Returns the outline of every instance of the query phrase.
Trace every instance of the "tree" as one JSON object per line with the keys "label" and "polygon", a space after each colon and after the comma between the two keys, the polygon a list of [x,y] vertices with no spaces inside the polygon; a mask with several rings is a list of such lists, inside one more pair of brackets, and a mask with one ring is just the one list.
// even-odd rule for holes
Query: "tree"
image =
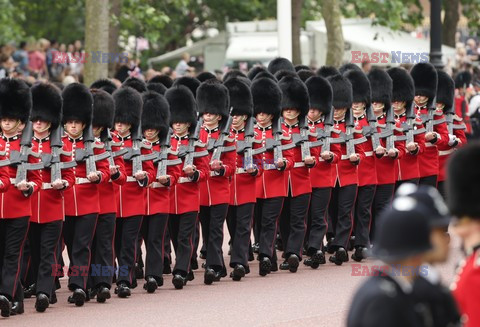
{"label": "tree", "polygon": [[16,9],[10,0],[0,0],[0,26],[3,26],[0,29],[0,44],[5,44],[10,42],[13,40],[17,40],[21,38],[25,35],[22,27],[21,23],[25,18],[24,14]]}
{"label": "tree", "polygon": [[326,65],[336,66],[340,66],[342,62],[344,50],[344,44],[343,33],[341,23],[341,14],[338,1],[336,0],[323,0],[322,5],[322,14],[325,21],[326,28],[327,32],[328,46],[327,53]]}
{"label": "tree", "polygon": [[[108,0],[86,0],[85,40],[85,51],[88,55],[85,65],[84,78],[84,83],[88,85],[100,78],[106,78],[108,75],[108,61],[112,59],[108,55],[109,14]],[[105,55],[107,55],[107,62],[105,59]]]}
{"label": "tree", "polygon": [[459,8],[460,0],[450,0],[448,1],[443,1],[445,14],[442,29],[442,34],[443,38],[442,43],[451,47],[455,47],[455,37],[456,31],[460,16],[459,13]]}
{"label": "tree", "polygon": [[[118,40],[120,35],[120,31],[119,24],[114,22],[114,19],[110,19],[109,34],[108,48],[110,53],[118,53],[119,49]],[[119,17],[121,12],[121,0],[110,0],[110,16],[111,18],[115,17]],[[109,63],[108,71],[109,69],[109,76],[113,76],[115,72],[115,66],[116,66],[114,61]]]}

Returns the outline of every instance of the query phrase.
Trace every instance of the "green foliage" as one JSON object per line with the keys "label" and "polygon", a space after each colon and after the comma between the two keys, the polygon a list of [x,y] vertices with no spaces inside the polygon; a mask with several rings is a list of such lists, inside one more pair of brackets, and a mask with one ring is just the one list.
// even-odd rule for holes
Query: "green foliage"
{"label": "green foliage", "polygon": [[478,30],[480,29],[480,0],[461,0],[462,10],[463,15],[468,18],[468,27],[472,30],[477,30],[477,35],[479,34]]}
{"label": "green foliage", "polygon": [[13,41],[17,41],[24,36],[24,32],[22,28],[22,23],[26,17],[22,13],[17,10],[16,9],[10,0],[0,0],[0,44],[5,44]]}

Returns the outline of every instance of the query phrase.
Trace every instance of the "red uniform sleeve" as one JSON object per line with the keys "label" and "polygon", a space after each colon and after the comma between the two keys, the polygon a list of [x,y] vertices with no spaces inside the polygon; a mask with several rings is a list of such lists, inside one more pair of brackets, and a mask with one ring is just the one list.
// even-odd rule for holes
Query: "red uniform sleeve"
{"label": "red uniform sleeve", "polygon": [[118,178],[114,179],[112,179],[112,182],[118,185],[123,185],[126,183],[127,177],[126,171],[125,168],[125,163],[123,157],[124,156],[118,156],[114,158],[114,162],[115,164],[118,168],[119,175]]}
{"label": "red uniform sleeve", "polygon": [[[209,158],[208,154],[207,156],[199,157],[194,158],[194,164],[196,168],[199,173],[199,177],[197,181],[198,182],[203,181],[208,179],[210,174]],[[195,147],[195,152],[200,152],[206,150],[206,147]]]}
{"label": "red uniform sleeve", "polygon": [[415,141],[418,145],[418,151],[417,155],[423,153],[425,148],[425,135],[426,134],[422,133],[414,136],[414,143]]}
{"label": "red uniform sleeve", "polygon": [[[39,170],[28,170],[27,173],[27,182],[31,182],[34,184],[33,187],[33,191],[29,196],[34,193],[41,189],[43,182],[41,175]],[[31,163],[39,163],[40,159],[29,156],[28,162]],[[35,148],[34,151],[36,151]]]}
{"label": "red uniform sleeve", "polygon": [[[2,166],[4,167],[0,167],[0,192],[2,192],[2,193],[7,191],[11,184],[9,176],[9,170],[8,166]],[[0,160],[4,160],[6,159],[2,158]]]}
{"label": "red uniform sleeve", "polygon": [[[170,177],[170,186],[172,186],[176,184],[178,180],[178,179],[182,174],[182,166],[181,164],[177,164],[177,165],[167,167],[167,173]],[[175,156],[173,156],[168,160],[177,159],[177,157]]]}
{"label": "red uniform sleeve", "polygon": [[[68,189],[72,187],[75,183],[75,175],[73,169],[74,168],[69,168],[65,169],[62,169],[61,173],[62,179],[63,181],[64,179],[67,183],[67,187],[64,189]],[[73,160],[73,156],[69,156],[61,155],[60,158],[62,162],[70,162]],[[67,152],[67,150],[64,146],[63,150]]]}
{"label": "red uniform sleeve", "polygon": [[[365,157],[364,143],[360,143],[355,145],[355,151],[360,157],[360,161],[362,161]],[[363,134],[359,133],[354,133],[354,138],[357,139],[362,138],[363,136]],[[367,141],[368,143],[368,140]]]}
{"label": "red uniform sleeve", "polygon": [[[235,151],[224,152],[222,153],[221,160],[223,164],[225,170],[224,177],[229,177],[234,175],[236,170],[236,151],[234,150]],[[227,147],[234,146],[235,148],[235,142],[226,142],[225,145]]]}
{"label": "red uniform sleeve", "polygon": [[[438,133],[439,135],[437,142],[434,144],[441,147],[442,146],[448,146],[449,138],[448,130],[446,122],[445,122],[435,125],[434,126],[434,131]],[[438,120],[444,118],[444,117],[443,113],[441,116],[435,116],[435,120]]]}
{"label": "red uniform sleeve", "polygon": [[[406,148],[405,141],[394,141],[395,147],[398,151],[398,155],[396,159],[400,159],[401,158],[405,155],[406,151]],[[402,136],[403,134],[403,133],[399,131],[395,131],[394,134],[396,136]]]}

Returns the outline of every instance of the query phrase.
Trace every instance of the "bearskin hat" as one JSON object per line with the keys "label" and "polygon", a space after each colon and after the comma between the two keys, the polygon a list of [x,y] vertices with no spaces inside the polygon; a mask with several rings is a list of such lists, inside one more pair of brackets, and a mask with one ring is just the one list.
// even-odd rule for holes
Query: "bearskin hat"
{"label": "bearskin hat", "polygon": [[297,65],[295,66],[295,70],[298,74],[299,71],[304,70],[311,71],[310,67],[309,67],[305,65]]}
{"label": "bearskin hat", "polygon": [[350,70],[354,70],[362,72],[361,68],[357,65],[353,63],[345,63],[347,64],[343,64],[339,69],[340,74],[345,75],[346,72]]}
{"label": "bearskin hat", "polygon": [[424,62],[426,63],[421,62],[414,65],[410,72],[410,74],[414,81],[415,91],[415,95],[427,96],[429,98],[428,103],[430,104],[436,96],[438,77],[437,72],[434,66],[430,63]]}
{"label": "bearskin hat", "polygon": [[173,84],[173,80],[167,75],[158,75],[153,77],[147,82],[152,83],[159,83],[163,84],[166,88],[170,88]]}
{"label": "bearskin hat", "polygon": [[90,85],[90,89],[101,89],[109,93],[109,94],[113,94],[113,93],[117,88],[117,87],[111,80],[107,79],[98,79]]}
{"label": "bearskin hat", "polygon": [[370,83],[366,75],[360,70],[351,69],[346,71],[343,75],[350,81],[352,85],[353,98],[353,102],[362,102],[369,106],[371,102],[371,88]]}
{"label": "bearskin hat", "polygon": [[190,131],[193,131],[197,122],[196,104],[194,96],[190,90],[186,86],[182,85],[176,85],[167,90],[165,97],[168,102],[170,106],[170,124],[175,123],[191,123]]}
{"label": "bearskin hat", "polygon": [[288,76],[286,76],[280,80],[278,84],[282,92],[281,109],[293,108],[299,110],[301,118],[307,115],[310,108],[309,101],[309,96],[307,88],[303,82],[299,78]]}
{"label": "bearskin hat", "polygon": [[163,84],[159,83],[147,83],[147,90],[154,91],[162,95],[164,95],[167,89]]}
{"label": "bearskin hat", "polygon": [[196,77],[200,82],[201,83],[209,79],[217,79],[217,78],[213,73],[206,71],[204,71],[197,75]]}
{"label": "bearskin hat", "polygon": [[292,78],[298,78],[298,76],[296,72],[294,72],[287,70],[282,70],[278,71],[274,74],[275,78],[279,81],[283,78],[287,76],[291,77]]}
{"label": "bearskin hat", "polygon": [[200,85],[201,84],[199,80],[193,77],[185,76],[184,76],[175,80],[173,84],[174,86],[177,85],[183,85],[187,87],[192,93],[194,96],[195,97],[196,97],[196,93],[198,88]]}
{"label": "bearskin hat", "polygon": [[103,127],[109,129],[113,128],[113,123],[115,112],[115,104],[112,95],[104,90],[98,89],[92,89],[91,92],[93,96],[93,113],[92,126],[99,127]]}
{"label": "bearskin hat", "polygon": [[374,68],[368,74],[368,78],[370,82],[372,93],[372,102],[385,103],[385,112],[389,109],[391,105],[392,93],[392,87],[393,83],[392,79],[386,71],[382,69]]}
{"label": "bearskin hat", "polygon": [[30,89],[26,83],[19,79],[4,78],[0,80],[0,110],[1,118],[17,119],[24,123],[28,120],[32,107],[32,97]]}
{"label": "bearskin hat", "polygon": [[251,86],[252,82],[252,81],[245,77],[237,77],[237,79],[243,82],[249,87]]}
{"label": "bearskin hat", "polygon": [[477,197],[480,191],[480,170],[477,168],[480,161],[480,142],[468,144],[461,148],[453,154],[448,163],[446,184],[447,196],[447,203],[451,214],[458,217],[466,216],[476,219],[480,219],[480,202]]}
{"label": "bearskin hat", "polygon": [[406,106],[408,109],[411,105],[415,95],[415,91],[414,82],[412,78],[404,68],[394,67],[387,70],[387,74],[388,73],[392,80],[392,95],[391,102],[399,101],[401,102],[406,101]]}
{"label": "bearskin hat", "polygon": [[[228,89],[230,100],[230,106],[233,108],[231,114],[232,116],[237,115],[245,115],[249,116],[249,117],[253,115],[253,102],[250,87],[244,80],[244,78],[239,78],[233,77],[224,82],[225,87]],[[250,82],[247,78],[246,80]]]}
{"label": "bearskin hat", "polygon": [[270,73],[267,71],[261,71],[254,77],[253,81],[257,79],[263,78],[267,78],[272,80],[272,81],[276,82],[278,81],[275,76]]}
{"label": "bearskin hat", "polygon": [[68,121],[76,120],[80,121],[86,125],[90,125],[92,121],[93,111],[93,97],[89,89],[85,85],[78,83],[72,83],[65,87],[62,93],[63,103],[63,116],[62,120],[64,125]]}
{"label": "bearskin hat", "polygon": [[141,94],[136,90],[128,86],[124,86],[113,93],[113,97],[115,104],[115,110],[114,123],[123,123],[131,125],[131,131],[136,131],[140,123],[143,104]]}
{"label": "bearskin hat", "polygon": [[261,72],[265,72],[268,70],[265,67],[261,66],[255,66],[250,69],[250,70],[247,74],[248,80],[249,78],[252,82],[258,73],[259,74]]}
{"label": "bearskin hat", "polygon": [[247,77],[244,73],[237,69],[230,69],[223,77],[223,82],[225,82],[229,79],[235,77]]}
{"label": "bearskin hat", "polygon": [[438,71],[437,97],[436,101],[445,105],[444,112],[448,112],[452,108],[454,104],[455,88],[455,84],[453,80],[446,72],[442,71]]}
{"label": "bearskin hat", "polygon": [[259,78],[254,80],[251,86],[251,90],[254,108],[254,114],[264,113],[271,114],[276,118],[278,118],[281,112],[282,92],[275,81],[271,79],[267,78]]}
{"label": "bearskin hat", "polygon": [[340,73],[337,68],[336,68],[332,66],[322,66],[317,70],[316,74],[322,77],[327,78],[334,75],[340,74]]}
{"label": "bearskin hat", "polygon": [[229,115],[229,95],[228,90],[220,81],[211,79],[204,82],[200,85],[197,91],[197,100],[198,112],[201,114],[207,113],[220,115],[223,117],[222,122],[223,123]]}
{"label": "bearskin hat", "polygon": [[164,140],[168,132],[170,120],[170,107],[168,102],[164,96],[153,91],[147,91],[142,95],[143,105],[142,116],[141,120],[142,126],[142,130],[144,131],[148,129],[154,129],[160,131],[158,136],[160,140]]}
{"label": "bearskin hat", "polygon": [[31,88],[32,98],[32,111],[30,117],[31,122],[39,120],[49,122],[51,123],[51,130],[56,129],[60,123],[62,118],[62,108],[63,102],[60,90],[54,85],[47,83],[38,83]]}
{"label": "bearskin hat", "polygon": [[458,88],[469,87],[470,84],[472,80],[472,75],[470,72],[466,71],[461,71],[463,72],[458,73],[456,77],[455,78],[455,88]]}
{"label": "bearskin hat", "polygon": [[268,66],[268,71],[274,75],[279,71],[284,70],[295,72],[295,69],[291,61],[285,58],[279,57],[277,57],[270,62]]}
{"label": "bearskin hat", "polygon": [[339,74],[338,75],[334,75],[327,78],[331,85],[333,94],[333,99],[332,106],[335,108],[350,108],[353,101],[352,86],[349,80],[345,77]]}
{"label": "bearskin hat", "polygon": [[320,76],[313,76],[306,80],[306,85],[308,90],[310,102],[310,108],[317,109],[326,115],[331,111],[333,98],[333,93],[332,88],[328,80]]}
{"label": "bearskin hat", "polygon": [[127,87],[131,87],[136,90],[140,93],[146,92],[147,90],[146,83],[142,80],[139,79],[135,77],[129,77],[122,83],[122,87],[129,86]]}
{"label": "bearskin hat", "polygon": [[306,70],[304,69],[297,72],[299,78],[304,82],[308,79],[313,76],[315,76],[315,73],[311,70]]}

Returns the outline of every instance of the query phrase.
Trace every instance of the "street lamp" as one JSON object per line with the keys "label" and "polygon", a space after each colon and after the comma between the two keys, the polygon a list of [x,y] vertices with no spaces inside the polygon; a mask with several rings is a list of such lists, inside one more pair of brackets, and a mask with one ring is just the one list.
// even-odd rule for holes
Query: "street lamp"
{"label": "street lamp", "polygon": [[441,14],[442,0],[430,0],[431,4],[430,19],[430,62],[438,69],[442,69],[444,65],[442,61],[442,52],[441,48],[442,44],[442,31]]}

